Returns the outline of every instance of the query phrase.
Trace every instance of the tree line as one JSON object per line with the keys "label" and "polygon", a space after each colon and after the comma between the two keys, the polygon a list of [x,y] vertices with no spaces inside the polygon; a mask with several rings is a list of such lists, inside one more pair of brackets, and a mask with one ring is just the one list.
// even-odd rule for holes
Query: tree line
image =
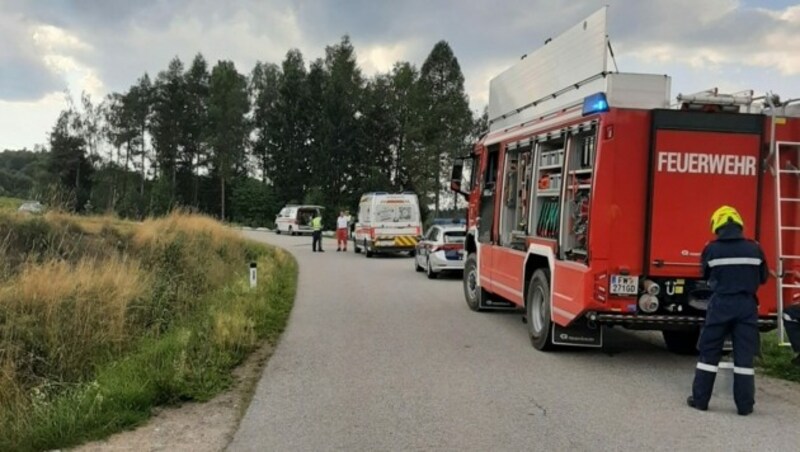
{"label": "tree line", "polygon": [[337,209],[354,209],[361,194],[370,191],[412,191],[419,194],[424,211],[430,205],[437,214],[445,204],[447,170],[453,157],[465,153],[469,145],[486,127],[486,117],[475,118],[470,110],[459,63],[447,41],[437,43],[419,69],[409,62],[397,62],[390,71],[367,78],[359,67],[349,37],[344,36],[339,43],[326,47],[324,56],[307,64],[300,50],[289,50],[281,64],[258,62],[248,75],[239,72],[231,61],[219,61],[211,69],[202,54],[197,54],[187,68],[177,56],[153,79],[146,73],[124,92],[115,92],[96,103],[85,93],[77,103],[70,100],[53,127],[44,153],[0,153],[0,193],[32,196],[77,212],[115,212],[123,217],[141,218],[183,208],[214,214],[222,219],[253,225],[268,225],[284,203],[314,203],[329,208],[326,220],[332,221]]}

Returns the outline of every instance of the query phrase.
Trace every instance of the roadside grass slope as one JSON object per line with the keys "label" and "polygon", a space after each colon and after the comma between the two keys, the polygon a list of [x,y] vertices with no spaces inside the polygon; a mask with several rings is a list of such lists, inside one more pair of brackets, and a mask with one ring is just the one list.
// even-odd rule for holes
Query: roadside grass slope
{"label": "roadside grass slope", "polygon": [[4,212],[15,211],[22,205],[23,201],[15,198],[4,197],[0,196],[0,212]]}
{"label": "roadside grass slope", "polygon": [[[296,262],[285,252],[247,242],[236,233],[209,218],[178,213],[136,224],[109,217],[80,218],[52,212],[42,216],[27,216],[0,210],[0,450],[44,450],[72,446],[138,425],[148,418],[154,406],[190,400],[206,401],[231,384],[231,370],[264,340],[275,342],[285,326],[294,298],[297,274]],[[258,262],[259,286],[251,291],[246,276],[250,261]]]}
{"label": "roadside grass slope", "polygon": [[762,356],[758,361],[758,365],[765,374],[774,377],[800,383],[800,367],[791,363],[792,358],[795,356],[790,347],[780,346],[777,332],[773,332],[762,334]]}

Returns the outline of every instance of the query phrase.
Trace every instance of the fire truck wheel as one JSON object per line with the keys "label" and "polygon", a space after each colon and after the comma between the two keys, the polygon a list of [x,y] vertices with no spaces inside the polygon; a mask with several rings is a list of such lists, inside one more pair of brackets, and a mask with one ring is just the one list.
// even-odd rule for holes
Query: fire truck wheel
{"label": "fire truck wheel", "polygon": [[294,231],[293,230],[292,226],[290,226],[289,225],[288,232],[290,236],[294,236],[296,235]]}
{"label": "fire truck wheel", "polygon": [[529,287],[526,302],[527,324],[532,345],[538,350],[543,351],[548,351],[553,350],[555,346],[552,341],[552,327],[550,311],[550,299],[549,272],[540,269],[535,271],[529,283]]}
{"label": "fire truck wheel", "polygon": [[360,254],[361,252],[361,248],[358,246],[357,241],[354,237],[353,242],[354,251],[356,254]]}
{"label": "fire truck wheel", "polygon": [[700,329],[694,329],[692,330],[686,330],[672,331],[664,330],[662,333],[666,347],[672,353],[683,355],[698,355],[697,345],[700,333]]}
{"label": "fire truck wheel", "polygon": [[363,245],[365,255],[368,259],[369,258],[373,257],[373,252],[369,247],[365,238],[364,243],[364,247]]}
{"label": "fire truck wheel", "polygon": [[483,301],[487,299],[488,295],[480,286],[478,278],[478,268],[477,257],[475,253],[470,253],[465,262],[465,267],[463,275],[463,285],[466,303],[472,311],[481,311]]}

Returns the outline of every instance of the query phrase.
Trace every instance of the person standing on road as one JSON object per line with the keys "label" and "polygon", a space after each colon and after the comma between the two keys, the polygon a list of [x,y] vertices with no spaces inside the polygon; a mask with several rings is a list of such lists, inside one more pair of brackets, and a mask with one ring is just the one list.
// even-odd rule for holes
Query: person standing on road
{"label": "person standing on road", "polygon": [[350,211],[345,211],[346,215],[348,221],[349,235],[350,238],[354,238],[355,226],[356,221],[355,220],[349,212]]}
{"label": "person standing on road", "polygon": [[691,395],[687,400],[688,406],[703,411],[707,410],[723,349],[725,338],[730,334],[733,340],[734,368],[734,398],[739,415],[747,415],[753,412],[754,398],[754,360],[759,342],[757,289],[767,281],[768,271],[763,251],[757,242],[746,239],[743,235],[744,222],[734,207],[722,206],[713,213],[711,220],[711,230],[718,238],[706,245],[701,257],[703,277],[708,281],[713,293],[708,306],[705,322],[698,343],[699,354]]}
{"label": "person standing on road", "polygon": [[318,211],[314,217],[311,221],[311,225],[313,230],[312,235],[312,252],[324,252],[322,245],[322,221],[321,212]]}
{"label": "person standing on road", "polygon": [[340,211],[340,215],[337,219],[337,228],[336,232],[337,238],[337,252],[347,252],[348,226],[348,219],[345,214],[345,211]]}

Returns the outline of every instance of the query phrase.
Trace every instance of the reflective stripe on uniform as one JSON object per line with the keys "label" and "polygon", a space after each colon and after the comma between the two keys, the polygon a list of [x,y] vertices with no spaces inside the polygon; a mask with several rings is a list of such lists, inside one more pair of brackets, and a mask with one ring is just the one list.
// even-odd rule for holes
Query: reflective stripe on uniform
{"label": "reflective stripe on uniform", "polygon": [[794,319],[788,314],[784,313],[783,315],[783,319],[786,321],[797,323],[798,323],[798,320]]}
{"label": "reflective stripe on uniform", "polygon": [[718,371],[718,367],[716,366],[704,363],[698,362],[696,366],[698,370],[700,370],[708,372],[717,373]]}
{"label": "reflective stripe on uniform", "polygon": [[746,258],[722,258],[710,260],[708,263],[709,267],[725,266],[738,265],[748,265],[757,266],[761,265],[762,261],[760,258]]}
{"label": "reflective stripe on uniform", "polygon": [[734,367],[732,371],[736,374],[743,375],[751,375],[751,376],[755,375],[754,369],[752,368]]}

